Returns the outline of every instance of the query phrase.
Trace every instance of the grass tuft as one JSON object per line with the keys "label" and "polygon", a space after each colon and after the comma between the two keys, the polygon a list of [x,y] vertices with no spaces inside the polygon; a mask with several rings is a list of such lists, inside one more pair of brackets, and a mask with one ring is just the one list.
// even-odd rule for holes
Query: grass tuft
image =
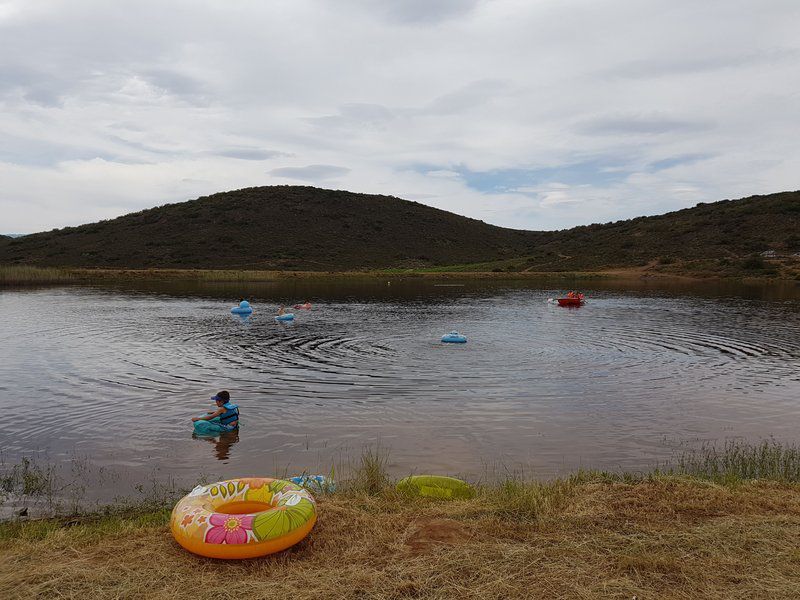
{"label": "grass tuft", "polygon": [[343,482],[342,490],[351,493],[375,496],[385,492],[391,482],[388,472],[389,451],[378,445],[374,447],[368,446],[363,449],[358,463],[351,467],[352,473],[349,479]]}
{"label": "grass tuft", "polygon": [[740,441],[728,441],[721,448],[714,445],[707,445],[698,450],[686,453],[679,458],[677,470],[683,474],[720,483],[737,483],[747,480],[768,480],[786,483],[800,483],[800,448],[794,445],[782,444],[774,440],[765,440],[758,444],[753,444]]}
{"label": "grass tuft", "polygon": [[531,522],[540,521],[548,517],[558,514],[568,503],[575,491],[577,485],[570,479],[558,479],[547,482],[530,482],[509,478],[497,485],[482,486],[479,490],[479,495],[490,505],[490,511],[501,518],[512,519],[516,521]]}

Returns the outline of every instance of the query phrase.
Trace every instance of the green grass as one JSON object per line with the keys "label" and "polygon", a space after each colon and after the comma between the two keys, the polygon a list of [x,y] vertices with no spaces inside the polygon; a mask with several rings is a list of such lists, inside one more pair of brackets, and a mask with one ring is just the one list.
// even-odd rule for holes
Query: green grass
{"label": "green grass", "polygon": [[766,440],[758,444],[730,440],[720,447],[713,445],[706,446],[698,450],[686,453],[679,457],[676,472],[721,483],[738,483],[749,480],[766,480],[784,483],[800,483],[800,448],[794,445],[781,444],[773,440]]}
{"label": "green grass", "polygon": [[[581,470],[567,477],[544,481],[527,479],[524,473],[504,473],[501,477],[488,476],[486,481],[475,486],[484,511],[502,518],[533,522],[559,511],[573,496],[576,489],[587,484],[630,485],[677,477],[729,486],[734,486],[754,480],[775,482],[783,484],[800,484],[800,448],[772,440],[766,440],[755,444],[742,441],[729,441],[720,446],[709,445],[677,455],[670,464],[638,473]],[[75,486],[73,480],[62,477],[55,467],[26,457],[14,465],[0,464],[0,505],[11,500],[16,500],[15,506],[31,506],[46,514],[74,516],[88,514],[97,517],[111,517],[121,514],[157,513],[168,509],[190,489],[177,485],[171,478],[165,482],[153,480],[137,487],[137,496],[119,499],[107,506],[90,505],[85,502],[85,487]],[[349,463],[334,484],[324,488],[314,487],[311,492],[325,497],[371,497],[388,500],[410,500],[395,489],[396,480],[388,473],[389,450],[378,445],[365,447],[355,461]],[[81,474],[87,467],[77,458],[71,472]],[[332,466],[328,477],[332,482],[337,472]]]}

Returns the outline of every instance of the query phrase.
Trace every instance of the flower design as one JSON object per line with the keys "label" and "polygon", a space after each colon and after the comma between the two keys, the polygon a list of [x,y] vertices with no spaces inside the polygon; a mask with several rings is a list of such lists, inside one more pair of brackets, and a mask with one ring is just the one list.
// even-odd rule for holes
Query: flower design
{"label": "flower design", "polygon": [[272,480],[268,479],[262,478],[243,478],[238,481],[244,484],[249,486],[249,488],[254,490],[261,488]]}
{"label": "flower design", "polygon": [[253,526],[253,517],[248,515],[229,515],[214,513],[209,520],[211,527],[207,530],[205,538],[205,543],[218,544],[243,544],[247,542],[248,538],[248,531],[251,531]]}
{"label": "flower design", "polygon": [[200,525],[201,524],[206,522],[206,517],[204,514],[197,519],[197,521]]}
{"label": "flower design", "polygon": [[185,516],[184,517],[181,522],[181,526],[185,527],[192,523],[194,516],[190,514]]}

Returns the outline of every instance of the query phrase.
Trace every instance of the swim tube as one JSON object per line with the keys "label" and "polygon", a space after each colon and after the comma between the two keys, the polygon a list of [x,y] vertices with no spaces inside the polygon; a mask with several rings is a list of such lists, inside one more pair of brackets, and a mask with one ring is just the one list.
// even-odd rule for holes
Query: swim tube
{"label": "swim tube", "polygon": [[241,559],[263,556],[289,548],[307,536],[316,522],[316,505],[313,496],[305,489],[288,481],[268,478],[240,478],[198,487],[178,502],[172,511],[170,525],[173,536],[180,545],[192,553],[212,558]]}
{"label": "swim tube", "polygon": [[290,321],[295,319],[294,314],[290,313],[285,313],[287,314],[279,315],[275,316],[275,320],[282,321]]}
{"label": "swim tube", "polygon": [[249,301],[244,300],[240,302],[238,307],[231,308],[231,313],[236,314],[249,314],[253,312],[253,310],[250,306]]}
{"label": "swim tube", "polygon": [[446,343],[466,343],[467,341],[466,336],[459,334],[456,330],[451,332],[441,337],[441,342]]}

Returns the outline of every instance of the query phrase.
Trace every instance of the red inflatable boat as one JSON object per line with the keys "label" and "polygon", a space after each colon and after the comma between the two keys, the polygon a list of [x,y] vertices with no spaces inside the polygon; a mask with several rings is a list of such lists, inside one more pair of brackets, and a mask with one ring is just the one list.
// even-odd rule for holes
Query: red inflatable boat
{"label": "red inflatable boat", "polygon": [[584,301],[580,298],[558,298],[557,301],[560,306],[580,306]]}

